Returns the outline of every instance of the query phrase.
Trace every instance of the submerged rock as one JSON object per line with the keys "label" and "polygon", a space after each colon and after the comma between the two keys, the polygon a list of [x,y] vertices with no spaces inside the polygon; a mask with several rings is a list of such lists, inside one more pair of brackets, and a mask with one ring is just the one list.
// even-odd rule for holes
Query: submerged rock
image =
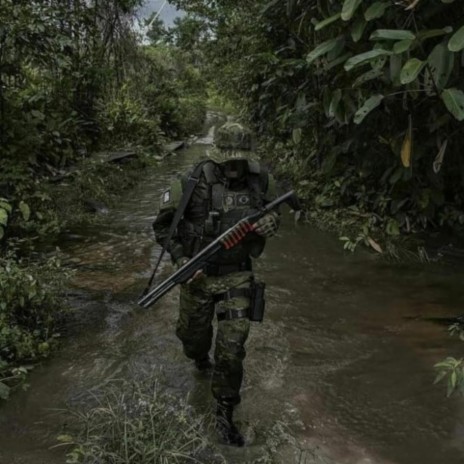
{"label": "submerged rock", "polygon": [[109,210],[107,206],[103,202],[96,200],[84,200],[84,205],[87,211],[89,212],[103,214],[108,214]]}

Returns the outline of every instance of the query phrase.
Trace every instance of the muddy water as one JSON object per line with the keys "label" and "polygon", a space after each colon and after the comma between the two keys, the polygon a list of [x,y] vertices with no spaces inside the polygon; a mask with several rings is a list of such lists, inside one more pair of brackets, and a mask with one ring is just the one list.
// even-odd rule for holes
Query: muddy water
{"label": "muddy water", "polygon": [[[442,386],[433,386],[433,364],[447,355],[460,355],[463,345],[448,336],[441,326],[405,316],[445,316],[463,313],[464,294],[462,290],[463,269],[441,266],[393,266],[378,261],[374,256],[361,252],[354,255],[344,254],[337,239],[306,225],[295,225],[287,212],[278,238],[271,240],[263,257],[256,264],[257,274],[268,283],[268,311],[264,325],[254,325],[249,341],[242,403],[236,414],[250,444],[242,450],[220,448],[230,463],[250,462],[269,452],[277,463],[448,464],[464,463],[464,402],[459,398],[445,399]],[[140,185],[94,226],[70,232],[60,244],[68,263],[76,269],[70,301],[79,311],[63,349],[31,374],[29,391],[19,393],[0,410],[0,464],[56,464],[64,462],[63,449],[53,447],[56,435],[67,427],[53,410],[79,401],[88,390],[99,388],[111,379],[132,375],[147,376],[156,370],[165,386],[180,395],[189,395],[189,401],[202,412],[213,406],[207,379],[198,377],[174,335],[178,291],[172,292],[148,312],[137,309],[135,303],[159,251],[150,231],[160,193],[170,179],[202,156],[211,139],[206,138],[141,177]],[[165,276],[172,270],[167,261],[162,271]]]}

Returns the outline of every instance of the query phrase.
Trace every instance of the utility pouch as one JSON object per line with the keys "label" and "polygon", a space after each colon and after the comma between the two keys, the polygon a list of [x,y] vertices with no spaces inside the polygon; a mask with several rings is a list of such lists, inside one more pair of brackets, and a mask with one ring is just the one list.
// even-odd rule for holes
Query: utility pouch
{"label": "utility pouch", "polygon": [[210,211],[208,215],[208,217],[205,222],[204,231],[207,235],[216,235],[219,233],[220,227],[220,213],[216,211]]}
{"label": "utility pouch", "polygon": [[262,282],[253,281],[251,288],[251,304],[249,310],[249,320],[255,322],[262,322],[264,317],[265,303],[265,291],[266,283]]}

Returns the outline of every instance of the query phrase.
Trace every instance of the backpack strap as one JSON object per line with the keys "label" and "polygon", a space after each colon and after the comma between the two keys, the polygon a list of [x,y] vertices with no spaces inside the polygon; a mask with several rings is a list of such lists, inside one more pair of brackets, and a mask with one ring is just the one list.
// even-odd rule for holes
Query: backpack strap
{"label": "backpack strap", "polygon": [[201,173],[203,172],[205,165],[212,163],[209,159],[196,165],[193,171],[189,176],[183,187],[184,187],[183,193],[180,202],[170,226],[169,231],[164,243],[163,247],[151,276],[149,282],[142,295],[145,296],[149,290],[152,284],[159,266],[175,231],[180,221],[191,198],[194,190],[200,179]]}

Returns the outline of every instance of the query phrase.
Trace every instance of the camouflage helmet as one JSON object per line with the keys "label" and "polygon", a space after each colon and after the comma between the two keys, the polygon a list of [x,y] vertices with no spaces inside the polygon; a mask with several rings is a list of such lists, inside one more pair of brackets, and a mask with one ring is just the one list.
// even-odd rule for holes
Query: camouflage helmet
{"label": "camouflage helmet", "polygon": [[239,123],[229,121],[216,129],[214,136],[214,143],[218,148],[228,150],[238,150],[251,151],[253,148],[253,141],[252,132]]}
{"label": "camouflage helmet", "polygon": [[237,159],[257,160],[257,155],[251,151],[253,148],[253,141],[252,132],[239,123],[229,121],[215,130],[214,139],[215,147],[207,151],[207,154],[209,158],[218,163],[223,163],[230,160]]}

